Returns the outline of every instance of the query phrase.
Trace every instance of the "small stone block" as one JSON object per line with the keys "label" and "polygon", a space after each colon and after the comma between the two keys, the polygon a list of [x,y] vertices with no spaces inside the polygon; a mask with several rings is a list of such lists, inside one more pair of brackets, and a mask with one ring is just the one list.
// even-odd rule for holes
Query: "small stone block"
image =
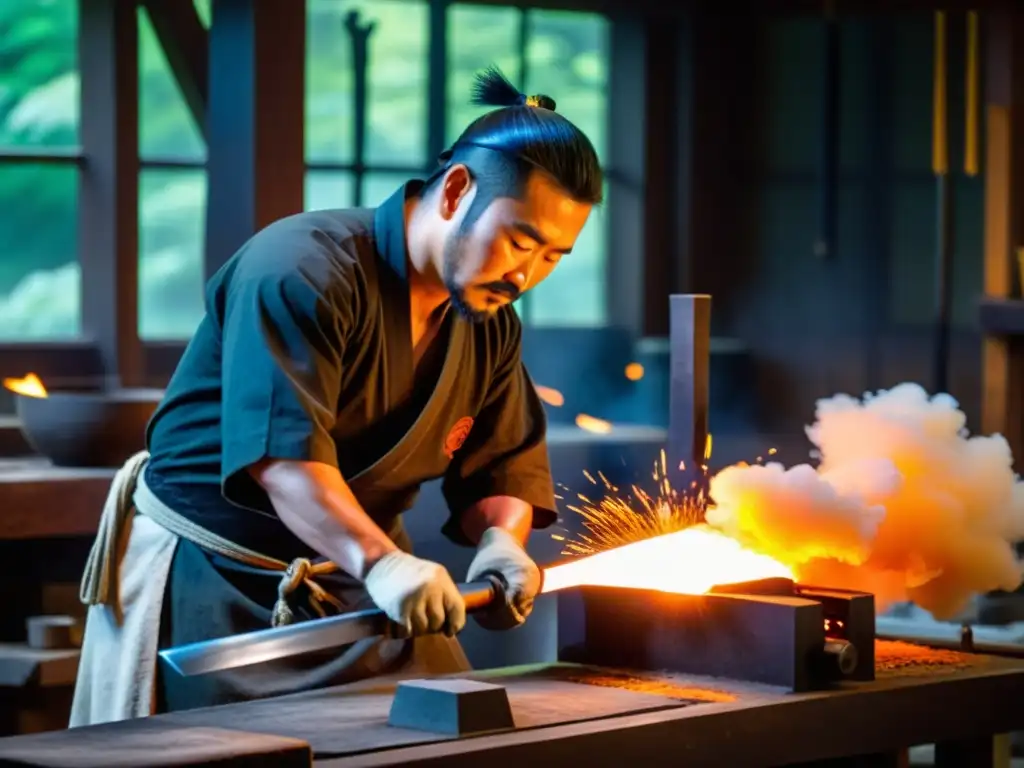
{"label": "small stone block", "polygon": [[514,723],[506,689],[502,686],[465,679],[425,679],[399,682],[387,721],[392,726],[457,736],[514,728]]}

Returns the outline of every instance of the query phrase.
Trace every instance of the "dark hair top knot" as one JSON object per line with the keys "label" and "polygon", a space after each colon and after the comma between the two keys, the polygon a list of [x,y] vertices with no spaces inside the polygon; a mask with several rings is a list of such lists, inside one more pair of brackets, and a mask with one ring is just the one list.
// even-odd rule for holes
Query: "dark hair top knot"
{"label": "dark hair top knot", "polygon": [[543,108],[554,112],[556,108],[556,101],[547,95],[540,94],[528,96],[520,92],[505,76],[496,66],[491,66],[476,76],[473,88],[471,103],[480,106],[502,107],[525,106]]}

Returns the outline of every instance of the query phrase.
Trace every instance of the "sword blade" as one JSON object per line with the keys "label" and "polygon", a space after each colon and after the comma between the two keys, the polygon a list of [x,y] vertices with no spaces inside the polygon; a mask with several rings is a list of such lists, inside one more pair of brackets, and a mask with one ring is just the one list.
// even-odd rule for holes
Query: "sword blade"
{"label": "sword blade", "polygon": [[[204,641],[162,650],[158,655],[164,669],[182,677],[191,677],[260,664],[310,653],[343,647],[368,638],[393,635],[394,625],[381,609],[371,609]],[[505,582],[499,575],[488,573],[475,582],[456,585],[464,599],[467,611],[483,610],[496,602],[504,602]]]}
{"label": "sword blade", "polygon": [[363,611],[313,620],[170,648],[159,652],[162,663],[180,676],[189,677],[259,664],[309,653],[342,647],[368,638],[389,635],[391,623],[384,612],[378,609],[369,609]]}

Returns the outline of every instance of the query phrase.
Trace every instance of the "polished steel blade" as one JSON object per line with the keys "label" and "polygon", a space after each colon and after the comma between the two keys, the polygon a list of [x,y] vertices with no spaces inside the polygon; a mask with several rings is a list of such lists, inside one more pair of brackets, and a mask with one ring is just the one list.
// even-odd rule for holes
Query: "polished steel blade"
{"label": "polished steel blade", "polygon": [[[183,677],[191,677],[268,662],[314,652],[338,648],[372,637],[392,636],[395,626],[378,607],[366,610],[318,619],[170,648],[159,652],[160,661],[165,670]],[[504,602],[506,584],[500,574],[486,573],[478,581],[455,585],[465,600],[467,612],[486,608],[496,601],[500,604]]]}
{"label": "polished steel blade", "polygon": [[253,665],[313,652],[342,647],[367,638],[389,634],[391,624],[385,613],[377,608],[308,621],[170,648],[159,652],[161,662],[180,676],[189,677]]}

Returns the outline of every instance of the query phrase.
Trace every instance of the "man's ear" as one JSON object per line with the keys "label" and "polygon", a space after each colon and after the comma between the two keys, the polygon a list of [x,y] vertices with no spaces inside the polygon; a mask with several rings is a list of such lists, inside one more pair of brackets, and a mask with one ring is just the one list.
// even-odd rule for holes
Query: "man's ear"
{"label": "man's ear", "polygon": [[446,171],[441,183],[441,193],[439,197],[439,212],[442,218],[447,221],[452,219],[458,210],[459,206],[466,197],[472,187],[473,180],[467,167],[462,163],[454,165]]}

